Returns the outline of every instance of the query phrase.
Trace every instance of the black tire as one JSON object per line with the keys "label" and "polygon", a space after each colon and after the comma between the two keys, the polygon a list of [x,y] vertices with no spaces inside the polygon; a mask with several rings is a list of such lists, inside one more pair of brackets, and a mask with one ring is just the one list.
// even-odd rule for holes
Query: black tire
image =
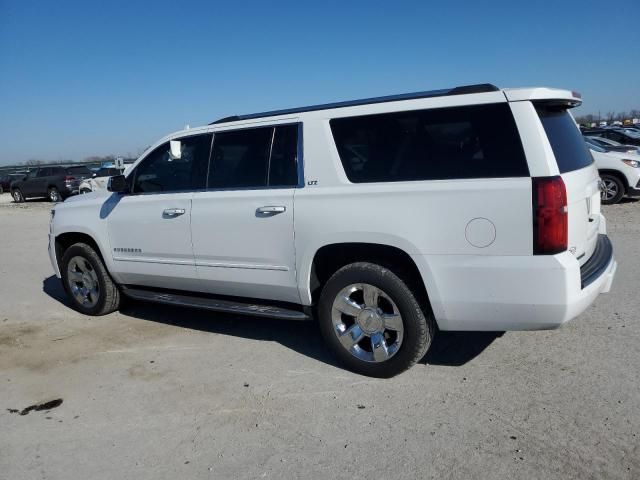
{"label": "black tire", "polygon": [[[87,244],[83,243],[76,243],[71,246],[65,251],[60,264],[60,271],[64,288],[67,293],[74,308],[80,312],[87,315],[98,316],[109,314],[119,308],[121,301],[121,294],[117,285],[112,279],[106,269],[102,260],[94,248]],[[96,304],[92,306],[88,306],[84,305],[78,301],[71,291],[71,283],[69,279],[68,267],[70,262],[75,257],[82,257],[88,262],[96,274],[99,287],[98,292],[98,299]]]}
{"label": "black tire", "polygon": [[[606,205],[615,204],[621,200],[625,193],[625,188],[623,183],[617,176],[609,174],[602,174],[601,179],[607,189],[601,193],[601,203]],[[614,194],[610,195],[612,191]]]}
{"label": "black tire", "polygon": [[12,196],[14,200],[15,203],[22,203],[26,200],[25,199],[20,189],[14,189],[12,192]]}
{"label": "black tire", "polygon": [[50,187],[48,190],[47,195],[48,193],[48,198],[51,202],[55,202],[55,203],[63,201],[62,195],[60,193],[56,187]]}
{"label": "black tire", "polygon": [[[347,265],[338,270],[325,284],[321,293],[318,306],[318,317],[320,329],[326,342],[342,364],[352,371],[368,376],[386,378],[394,376],[410,368],[424,356],[430,345],[436,330],[435,323],[429,306],[420,304],[412,291],[403,280],[390,270],[382,266],[366,262],[359,262]],[[374,363],[363,360],[355,356],[339,342],[332,319],[333,304],[339,292],[350,285],[360,283],[370,284],[382,290],[396,305],[401,315],[404,330],[403,339],[396,353],[385,361]]]}

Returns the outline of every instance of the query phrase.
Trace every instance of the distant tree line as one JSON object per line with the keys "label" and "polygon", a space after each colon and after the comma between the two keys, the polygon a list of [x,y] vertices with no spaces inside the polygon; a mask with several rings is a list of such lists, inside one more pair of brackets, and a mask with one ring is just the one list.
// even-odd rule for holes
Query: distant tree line
{"label": "distant tree line", "polygon": [[620,121],[629,120],[635,118],[640,118],[640,109],[633,109],[627,112],[617,112],[611,111],[607,112],[602,116],[599,112],[597,115],[593,114],[589,114],[575,117],[576,122],[580,124],[595,123],[593,122],[607,121],[608,124],[615,121]]}

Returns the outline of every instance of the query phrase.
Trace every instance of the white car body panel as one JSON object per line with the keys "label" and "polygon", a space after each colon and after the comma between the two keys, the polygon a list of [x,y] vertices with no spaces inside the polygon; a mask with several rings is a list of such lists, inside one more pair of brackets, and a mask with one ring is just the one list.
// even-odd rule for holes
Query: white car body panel
{"label": "white car body panel", "polygon": [[[218,294],[261,298],[300,303],[297,287],[294,242],[294,188],[266,189],[196,192],[193,199],[192,222],[193,250],[201,291]],[[260,214],[257,209],[270,206],[285,208],[284,212],[272,214]]]}
{"label": "white car body panel", "polygon": [[[613,259],[599,278],[583,290],[580,285],[580,265],[589,259],[598,235],[606,233],[606,224],[601,213],[595,165],[562,175],[567,190],[570,250],[556,255],[533,255],[532,192],[531,178],[560,175],[554,154],[532,101],[552,99],[577,105],[582,100],[571,91],[534,88],[404,100],[313,111],[217,124],[176,132],[154,143],[125,173],[131,173],[147,153],[168,140],[196,134],[296,122],[303,123],[304,153],[304,185],[298,189],[228,190],[156,195],[119,195],[58,206],[52,227],[50,249],[56,236],[69,230],[91,234],[103,253],[108,268],[117,282],[184,290],[312,304],[311,273],[315,253],[324,246],[339,243],[365,243],[393,246],[412,257],[423,279],[437,323],[442,330],[507,330],[555,328],[581,313],[601,293],[609,290],[617,265]],[[509,102],[529,166],[530,177],[352,184],[346,176],[329,125],[329,119],[365,114]],[[269,205],[286,207],[286,211],[273,216],[257,217],[256,208]],[[165,208],[184,208],[185,214],[173,219],[161,218]],[[138,248],[130,256],[115,252],[114,248]],[[51,260],[59,276],[54,253]]]}
{"label": "white car body panel", "polygon": [[[191,229],[190,230],[192,192],[179,193],[127,195],[113,195],[105,203],[101,214],[107,221],[111,249],[109,253],[113,260],[113,269],[123,283],[173,289],[197,289],[198,285],[192,246]],[[180,209],[186,213],[177,216],[166,215],[164,212],[171,209]]]}

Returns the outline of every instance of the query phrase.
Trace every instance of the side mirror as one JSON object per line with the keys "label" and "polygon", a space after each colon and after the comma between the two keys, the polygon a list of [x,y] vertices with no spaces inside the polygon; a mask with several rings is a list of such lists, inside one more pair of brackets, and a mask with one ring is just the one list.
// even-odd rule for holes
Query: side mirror
{"label": "side mirror", "polygon": [[93,172],[95,173],[92,173],[92,176],[90,177],[95,178],[97,177],[97,173]]}
{"label": "side mirror", "polygon": [[111,192],[122,193],[127,193],[129,189],[125,175],[116,175],[118,176],[113,176],[109,178],[107,185],[107,190]]}
{"label": "side mirror", "polygon": [[171,140],[170,143],[170,156],[172,160],[177,160],[181,158],[181,141],[179,140]]}

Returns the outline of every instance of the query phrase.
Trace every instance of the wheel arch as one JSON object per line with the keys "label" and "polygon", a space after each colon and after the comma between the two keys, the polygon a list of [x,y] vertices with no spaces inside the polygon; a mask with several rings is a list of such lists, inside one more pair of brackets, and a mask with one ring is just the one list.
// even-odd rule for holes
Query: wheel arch
{"label": "wheel arch", "polygon": [[419,267],[413,257],[403,249],[396,246],[386,244],[363,242],[341,242],[325,244],[316,249],[312,257],[308,275],[304,282],[304,292],[313,304],[317,303],[322,287],[333,273],[345,265],[360,261],[366,261],[378,264],[390,269],[404,280],[415,293],[420,302],[432,309],[430,281],[425,277],[424,270]]}
{"label": "wheel arch", "polygon": [[93,247],[107,269],[109,270],[104,254],[97,241],[89,234],[85,232],[70,231],[58,234],[55,238],[55,253],[56,261],[59,267],[65,251],[71,246],[77,243],[85,243]]}
{"label": "wheel arch", "polygon": [[624,194],[626,194],[629,188],[629,184],[627,179],[625,175],[623,173],[613,169],[608,169],[604,168],[606,169],[598,169],[599,174],[604,174],[616,177],[618,179],[621,181],[624,188]]}

